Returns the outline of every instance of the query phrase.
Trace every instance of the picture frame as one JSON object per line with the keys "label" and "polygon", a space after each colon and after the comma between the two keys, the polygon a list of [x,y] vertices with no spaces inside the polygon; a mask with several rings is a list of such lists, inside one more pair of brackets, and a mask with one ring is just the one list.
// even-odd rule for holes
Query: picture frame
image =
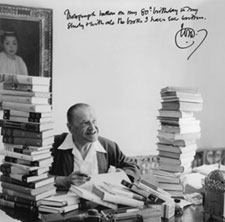
{"label": "picture frame", "polygon": [[[52,77],[52,13],[52,9],[30,7],[4,4],[0,4],[0,34],[9,31],[15,31],[17,35],[18,39],[18,48],[17,53],[24,61],[27,67],[28,75],[37,76]],[[0,53],[3,49],[3,46],[4,45],[0,44]]]}

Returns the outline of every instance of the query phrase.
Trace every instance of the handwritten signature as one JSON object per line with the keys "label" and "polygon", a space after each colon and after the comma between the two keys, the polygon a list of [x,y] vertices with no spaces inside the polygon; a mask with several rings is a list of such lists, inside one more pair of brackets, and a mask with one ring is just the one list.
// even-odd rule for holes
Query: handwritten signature
{"label": "handwritten signature", "polygon": [[[184,26],[183,22],[181,25],[181,29],[175,34],[175,43],[178,48],[182,49],[186,49],[196,45],[196,46],[189,56],[188,56],[187,60],[191,57],[196,50],[200,47],[205,40],[208,34],[208,31],[205,29],[201,29],[196,31],[192,28],[188,27],[184,27]],[[198,43],[197,37],[199,33],[203,33],[203,37],[201,41]]]}

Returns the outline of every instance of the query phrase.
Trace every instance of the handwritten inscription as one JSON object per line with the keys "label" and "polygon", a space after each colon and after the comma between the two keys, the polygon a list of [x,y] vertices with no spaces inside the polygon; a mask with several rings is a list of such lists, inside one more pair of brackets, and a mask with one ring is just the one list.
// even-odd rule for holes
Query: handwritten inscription
{"label": "handwritten inscription", "polygon": [[[193,50],[187,59],[189,59],[193,54],[202,44],[205,40],[208,34],[208,31],[205,29],[201,29],[196,31],[192,28],[188,27],[184,27],[184,25],[182,22],[181,29],[176,33],[175,38],[175,43],[178,48],[183,49],[191,48],[193,45]],[[200,36],[199,38],[197,37]]]}
{"label": "handwritten inscription", "polygon": [[181,24],[180,30],[175,33],[175,45],[180,49],[193,49],[191,53],[187,59],[189,59],[203,43],[208,35],[208,31],[204,28],[197,30],[197,31],[190,27],[185,27],[184,22],[192,21],[192,23],[207,20],[204,16],[200,14],[199,8],[194,8],[187,5],[179,8],[167,7],[151,6],[134,10],[101,10],[103,9],[98,10],[90,11],[86,13],[79,13],[70,9],[64,10],[65,19],[67,20],[66,27],[67,30],[84,30],[90,28],[98,28],[103,26],[107,26],[111,27],[116,26],[123,26],[144,25],[156,23],[156,24],[169,22]]}
{"label": "handwritten inscription", "polygon": [[151,6],[146,8],[141,8],[137,10],[120,10],[116,11],[110,10],[102,10],[102,9],[85,13],[79,13],[75,12],[70,9],[63,10],[65,17],[68,22],[66,27],[68,30],[75,29],[79,29],[83,30],[86,28],[102,26],[129,25],[138,25],[142,24],[143,25],[149,23],[155,23],[187,21],[196,21],[205,20],[206,18],[199,14],[199,9],[188,6],[180,7],[182,8],[162,7]]}

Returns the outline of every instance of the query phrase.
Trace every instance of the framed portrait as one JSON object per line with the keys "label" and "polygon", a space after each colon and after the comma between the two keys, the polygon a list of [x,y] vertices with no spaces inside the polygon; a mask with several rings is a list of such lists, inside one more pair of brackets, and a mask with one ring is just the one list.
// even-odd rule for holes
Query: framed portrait
{"label": "framed portrait", "polygon": [[29,7],[12,5],[0,4],[0,35],[1,39],[0,48],[0,54],[4,49],[4,45],[2,41],[2,36],[4,36],[4,33],[15,33],[16,35],[18,45],[16,54],[24,61],[28,74],[32,76],[39,76],[52,77],[52,9],[38,8]]}

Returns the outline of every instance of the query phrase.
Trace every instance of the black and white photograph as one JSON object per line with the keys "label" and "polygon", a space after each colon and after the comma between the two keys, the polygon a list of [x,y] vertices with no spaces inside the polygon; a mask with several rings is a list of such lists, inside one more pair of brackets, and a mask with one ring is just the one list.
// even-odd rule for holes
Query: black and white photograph
{"label": "black and white photograph", "polygon": [[225,27],[225,2],[221,0],[67,0],[60,1],[51,0],[0,0],[0,221],[9,222],[97,221],[101,222],[124,221],[149,222],[147,221],[196,222],[225,221],[224,199],[225,183],[225,149],[224,122],[225,105],[224,101],[225,89]]}

